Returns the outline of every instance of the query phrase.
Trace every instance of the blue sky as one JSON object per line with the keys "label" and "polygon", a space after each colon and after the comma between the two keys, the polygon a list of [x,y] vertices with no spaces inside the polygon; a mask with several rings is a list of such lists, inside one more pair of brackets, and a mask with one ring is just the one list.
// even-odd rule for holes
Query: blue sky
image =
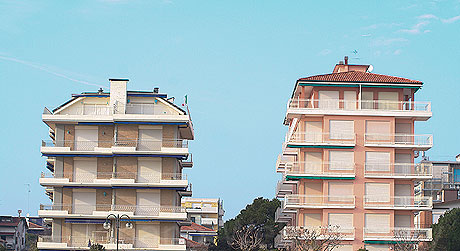
{"label": "blue sky", "polygon": [[274,164],[287,128],[282,125],[286,104],[296,80],[300,77],[331,72],[335,63],[349,54],[351,63],[373,64],[375,73],[394,75],[420,80],[426,83],[415,99],[432,102],[434,116],[427,122],[417,124],[417,133],[433,133],[435,146],[427,154],[432,159],[440,160],[451,159],[460,152],[458,127],[460,48],[460,1],[326,1],[264,1],[189,1],[165,0],[33,1],[0,0],[0,104],[3,109],[0,138],[0,214],[16,214],[17,209],[27,210],[27,184],[31,184],[30,215],[36,215],[40,203],[50,204],[38,182],[39,173],[45,169],[45,160],[39,153],[40,141],[46,138],[48,128],[40,121],[44,106],[55,107],[68,99],[71,93],[97,90],[99,85],[108,87],[108,78],[130,78],[129,88],[133,90],[152,90],[155,86],[180,100],[187,94],[197,138],[191,145],[195,166],[187,172],[196,197],[219,197],[223,199],[227,219],[233,217],[257,196],[273,197],[278,176],[275,172]]}

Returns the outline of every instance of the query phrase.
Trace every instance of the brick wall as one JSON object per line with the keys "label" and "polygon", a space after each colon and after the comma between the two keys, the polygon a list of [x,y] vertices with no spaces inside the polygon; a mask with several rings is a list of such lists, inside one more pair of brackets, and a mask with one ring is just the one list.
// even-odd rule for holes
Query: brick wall
{"label": "brick wall", "polygon": [[174,166],[175,168],[175,162],[178,161],[174,158],[162,158],[162,171],[161,169],[162,174],[162,178],[165,179],[170,179],[171,176],[167,174],[170,174],[175,173]]}
{"label": "brick wall", "polygon": [[174,192],[176,191],[172,190],[163,189],[161,190],[160,191],[160,205],[163,206],[171,206],[175,203],[173,201],[174,199]]}
{"label": "brick wall", "polygon": [[171,125],[167,125],[163,126],[162,135],[163,133],[163,147],[174,147],[176,142],[171,140],[175,139],[175,135],[174,130],[175,132],[175,126]]}
{"label": "brick wall", "polygon": [[75,134],[75,126],[73,125],[65,125],[64,128],[64,139],[65,143],[64,146],[69,147],[70,147],[72,151],[73,149]]}
{"label": "brick wall", "polygon": [[109,179],[112,177],[113,167],[113,158],[97,158],[97,178],[100,179]]}
{"label": "brick wall", "polygon": [[134,189],[116,189],[115,193],[116,195],[116,205],[136,205],[136,190]]}
{"label": "brick wall", "polygon": [[99,211],[109,211],[111,210],[112,198],[112,189],[96,189],[96,210]]}
{"label": "brick wall", "polygon": [[69,247],[71,243],[69,236],[70,237],[71,235],[71,224],[69,223],[64,223],[64,221],[63,220],[62,229],[62,242],[68,244]]}
{"label": "brick wall", "polygon": [[118,173],[118,177],[121,178],[126,178],[135,179],[137,176],[137,165],[138,165],[137,161],[138,161],[137,157],[117,157],[117,164],[116,169]]}
{"label": "brick wall", "polygon": [[178,227],[176,223],[168,222],[161,222],[160,225],[160,244],[165,244],[163,245],[172,244],[170,239],[175,237],[175,227]]}
{"label": "brick wall", "polygon": [[73,157],[64,157],[63,160],[63,170],[64,178],[69,178],[70,181],[73,181]]}
{"label": "brick wall", "polygon": [[68,210],[69,213],[71,213],[71,205],[73,201],[72,200],[72,188],[63,188],[62,191],[62,204],[65,205],[63,209],[61,210]]}
{"label": "brick wall", "polygon": [[98,146],[101,147],[109,148],[113,145],[114,133],[114,126],[112,125],[106,125],[102,126],[99,126],[98,131],[98,139],[99,143]]}
{"label": "brick wall", "polygon": [[119,126],[118,124],[117,135],[117,140],[121,141],[128,140],[137,140],[138,138],[138,125],[126,125],[120,124]]}

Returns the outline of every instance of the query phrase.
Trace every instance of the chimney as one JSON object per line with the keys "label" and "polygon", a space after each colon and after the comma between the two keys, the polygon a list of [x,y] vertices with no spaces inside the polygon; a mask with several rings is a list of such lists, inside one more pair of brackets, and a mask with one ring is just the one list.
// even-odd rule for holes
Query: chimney
{"label": "chimney", "polygon": [[155,93],[159,93],[159,87],[155,87],[153,91]]}
{"label": "chimney", "polygon": [[460,154],[459,154],[457,155],[456,156],[456,161],[460,162]]}
{"label": "chimney", "polygon": [[103,89],[101,87],[98,91],[98,94],[102,94],[103,93]]}
{"label": "chimney", "polygon": [[18,209],[18,217],[21,217],[22,210],[20,209]]}
{"label": "chimney", "polygon": [[345,56],[344,59],[345,65],[348,65],[348,56]]}
{"label": "chimney", "polygon": [[109,79],[110,83],[110,106],[112,107],[114,115],[115,114],[124,114],[125,112],[127,100],[127,85],[128,79]]}

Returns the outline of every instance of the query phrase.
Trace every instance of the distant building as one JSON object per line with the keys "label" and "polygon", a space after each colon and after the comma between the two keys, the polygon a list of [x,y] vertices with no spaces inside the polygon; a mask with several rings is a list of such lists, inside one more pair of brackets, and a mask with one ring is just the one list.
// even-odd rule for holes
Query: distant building
{"label": "distant building", "polygon": [[460,199],[455,199],[457,200],[446,201],[448,202],[437,203],[433,205],[432,218],[432,223],[434,224],[438,223],[439,218],[448,211],[453,209],[456,208],[460,208]]}
{"label": "distant building", "polygon": [[[192,222],[190,226],[182,226],[181,229],[181,237],[188,239],[186,240],[191,240],[194,242],[202,244],[213,243],[215,240],[216,235],[217,237],[217,232],[214,230]],[[191,247],[195,247],[197,246],[193,243],[188,243],[193,245],[189,245],[188,249],[191,249]]]}
{"label": "distant building", "polygon": [[223,226],[223,220],[222,218],[225,212],[223,208],[223,202],[219,199],[215,199],[193,198],[182,198],[182,208],[184,206],[187,213],[188,220],[192,222],[212,229],[216,231]]}
{"label": "distant building", "polygon": [[46,224],[43,218],[39,217],[27,217],[27,222],[28,226],[27,233],[42,236],[47,236],[51,235],[51,227]]}
{"label": "distant building", "polygon": [[21,251],[25,250],[25,236],[27,229],[27,225],[26,221],[24,217],[0,216],[0,243],[5,246],[8,250]]}

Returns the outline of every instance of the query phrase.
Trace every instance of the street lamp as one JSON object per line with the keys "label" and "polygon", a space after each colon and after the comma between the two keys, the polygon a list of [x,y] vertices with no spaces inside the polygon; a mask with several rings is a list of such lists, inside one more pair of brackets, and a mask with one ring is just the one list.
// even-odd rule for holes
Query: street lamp
{"label": "street lamp", "polygon": [[110,219],[111,217],[115,220],[116,234],[116,249],[117,251],[120,249],[118,248],[119,242],[119,232],[121,219],[125,218],[129,221],[126,224],[126,228],[131,229],[133,228],[133,225],[129,216],[125,214],[121,215],[117,214],[118,215],[113,214],[109,214],[106,219],[106,220],[103,225],[104,229],[109,230],[111,227]]}

